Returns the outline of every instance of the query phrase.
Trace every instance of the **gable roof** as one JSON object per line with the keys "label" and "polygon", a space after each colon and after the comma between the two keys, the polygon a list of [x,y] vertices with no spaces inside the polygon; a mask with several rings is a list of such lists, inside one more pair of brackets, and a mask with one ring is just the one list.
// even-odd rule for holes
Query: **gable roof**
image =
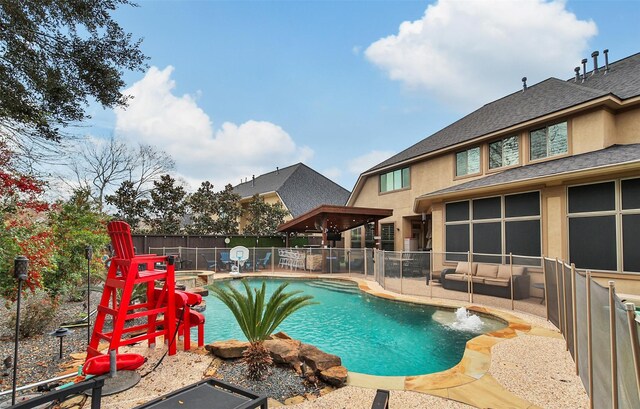
{"label": "gable roof", "polygon": [[458,192],[463,192],[475,189],[516,183],[522,181],[528,181],[573,173],[591,169],[596,169],[626,164],[640,164],[640,144],[631,144],[629,145],[615,145],[600,150],[552,160],[506,170],[501,172],[419,196],[416,200],[436,197]]}
{"label": "gable roof", "polygon": [[344,205],[349,196],[350,192],[302,163],[300,163],[261,175],[250,181],[242,183],[234,187],[234,192],[238,194],[243,198],[249,198],[256,194],[263,194],[273,192],[277,193],[285,206],[294,218],[320,205]]}
{"label": "gable roof", "polygon": [[551,78],[529,87],[524,91],[519,91],[487,104],[468,115],[384,161],[364,172],[367,173],[432,152],[486,135],[540,117],[611,94],[622,100],[640,95],[640,52],[609,65],[609,71],[605,74],[603,67],[597,73],[587,72],[585,82],[577,82],[573,79],[563,80]]}

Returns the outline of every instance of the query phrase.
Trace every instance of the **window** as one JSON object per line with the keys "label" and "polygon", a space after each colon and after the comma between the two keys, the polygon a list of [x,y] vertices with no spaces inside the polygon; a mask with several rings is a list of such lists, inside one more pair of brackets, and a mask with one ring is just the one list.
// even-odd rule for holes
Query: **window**
{"label": "window", "polygon": [[461,176],[479,173],[480,171],[480,147],[476,147],[465,151],[459,152],[456,155],[456,176]]}
{"label": "window", "polygon": [[567,123],[563,121],[562,123],[556,124],[543,128],[535,130],[530,132],[530,159],[535,160],[563,154],[568,152]]}
{"label": "window", "polygon": [[351,248],[361,248],[362,246],[362,236],[361,232],[362,228],[358,227],[351,230]]}
{"label": "window", "polygon": [[493,142],[489,144],[489,169],[494,169],[507,166],[514,165],[519,163],[519,141],[518,136],[514,136]]}
{"label": "window", "polygon": [[380,175],[380,192],[385,192],[402,189],[404,188],[408,188],[410,184],[410,177],[409,168],[404,168],[402,169],[398,169],[394,171],[383,174]]}
{"label": "window", "polygon": [[539,265],[541,252],[540,195],[538,191],[525,193],[485,198],[445,204],[445,230],[446,238],[445,242],[446,260],[451,261],[466,261],[466,254],[460,254],[470,251],[473,255],[473,261],[497,263],[509,261],[503,259],[503,255],[511,253],[518,256],[529,256],[533,258],[520,258],[517,264]]}
{"label": "window", "polygon": [[602,182],[568,187],[569,247],[570,261],[580,268],[613,271],[640,272],[640,254],[637,250],[637,238],[640,233],[640,178]]}
{"label": "window", "polygon": [[381,224],[381,250],[394,251],[395,247],[395,227],[394,223],[390,223],[386,224]]}

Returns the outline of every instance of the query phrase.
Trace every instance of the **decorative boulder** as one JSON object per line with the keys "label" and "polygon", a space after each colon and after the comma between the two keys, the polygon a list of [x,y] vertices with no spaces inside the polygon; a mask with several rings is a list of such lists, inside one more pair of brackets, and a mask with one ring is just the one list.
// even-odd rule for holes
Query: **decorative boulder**
{"label": "decorative boulder", "polygon": [[242,357],[243,352],[248,348],[249,342],[244,341],[232,340],[226,341],[219,341],[206,345],[205,349],[211,353],[221,358],[226,359],[238,358]]}
{"label": "decorative boulder", "polygon": [[193,310],[197,312],[203,313],[206,309],[206,300],[203,299],[199,304],[192,307],[190,308]]}
{"label": "decorative boulder", "polygon": [[323,371],[336,366],[341,366],[341,360],[338,356],[326,353],[312,345],[306,344],[302,344],[300,347],[300,358],[305,364],[309,366],[315,371]]}
{"label": "decorative boulder", "polygon": [[201,287],[195,287],[188,290],[189,292],[197,294],[202,296],[203,297],[208,296],[209,292],[209,290],[205,288]]}
{"label": "decorative boulder", "polygon": [[272,358],[275,363],[284,364],[288,364],[292,366],[299,366],[299,355],[301,342],[293,339],[273,339],[269,340],[265,340],[264,343],[265,348],[269,351]]}
{"label": "decorative boulder", "polygon": [[331,385],[339,387],[343,386],[346,382],[347,378],[347,369],[342,366],[336,366],[320,372],[320,378],[327,383]]}
{"label": "decorative boulder", "polygon": [[284,332],[280,331],[280,332],[273,334],[269,337],[272,339],[281,339],[292,340],[292,339],[289,335]]}

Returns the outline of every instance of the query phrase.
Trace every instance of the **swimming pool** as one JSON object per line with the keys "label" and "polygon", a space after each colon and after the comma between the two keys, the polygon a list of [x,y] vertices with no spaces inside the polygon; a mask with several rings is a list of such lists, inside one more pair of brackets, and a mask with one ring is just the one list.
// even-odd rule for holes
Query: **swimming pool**
{"label": "swimming pool", "polygon": [[[324,351],[340,356],[344,365],[349,371],[382,376],[406,376],[439,372],[455,366],[461,359],[468,340],[481,334],[502,328],[507,325],[501,320],[482,317],[481,322],[475,315],[468,319],[458,312],[434,307],[386,300],[364,293],[353,283],[335,281],[266,279],[268,297],[283,281],[289,281],[287,291],[300,290],[312,295],[319,304],[302,308],[284,321],[278,328],[294,338],[316,346]],[[205,311],[205,342],[232,339],[246,340],[230,311],[216,297],[206,296],[207,307]],[[247,279],[252,287],[261,285],[263,279]],[[244,293],[240,281],[235,279],[232,283]]]}

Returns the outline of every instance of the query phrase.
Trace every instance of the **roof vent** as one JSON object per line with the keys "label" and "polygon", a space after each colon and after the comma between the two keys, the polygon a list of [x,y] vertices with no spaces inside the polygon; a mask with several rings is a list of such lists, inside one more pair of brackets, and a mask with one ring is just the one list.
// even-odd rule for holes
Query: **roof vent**
{"label": "roof vent", "polygon": [[526,80],[527,82],[527,77],[522,77],[523,88],[523,92],[526,91],[527,87]]}
{"label": "roof vent", "polygon": [[586,67],[587,59],[585,58],[581,60],[583,70],[582,81],[583,83],[586,79]]}
{"label": "roof vent", "polygon": [[279,167],[276,167],[276,174],[279,174]]}
{"label": "roof vent", "polygon": [[599,52],[598,51],[594,51],[591,55],[592,59],[593,57],[594,68],[592,72],[592,75],[595,75],[599,70],[598,71],[598,66],[597,57],[599,56]]}
{"label": "roof vent", "polygon": [[580,68],[579,66],[574,68],[575,76],[575,81],[576,83],[580,81]]}
{"label": "roof vent", "polygon": [[603,52],[605,60],[605,69],[604,74],[607,74],[609,71],[608,52],[610,51],[608,49],[604,49]]}
{"label": "roof vent", "polygon": [[252,175],[252,187],[256,186],[255,185],[255,175]]}

